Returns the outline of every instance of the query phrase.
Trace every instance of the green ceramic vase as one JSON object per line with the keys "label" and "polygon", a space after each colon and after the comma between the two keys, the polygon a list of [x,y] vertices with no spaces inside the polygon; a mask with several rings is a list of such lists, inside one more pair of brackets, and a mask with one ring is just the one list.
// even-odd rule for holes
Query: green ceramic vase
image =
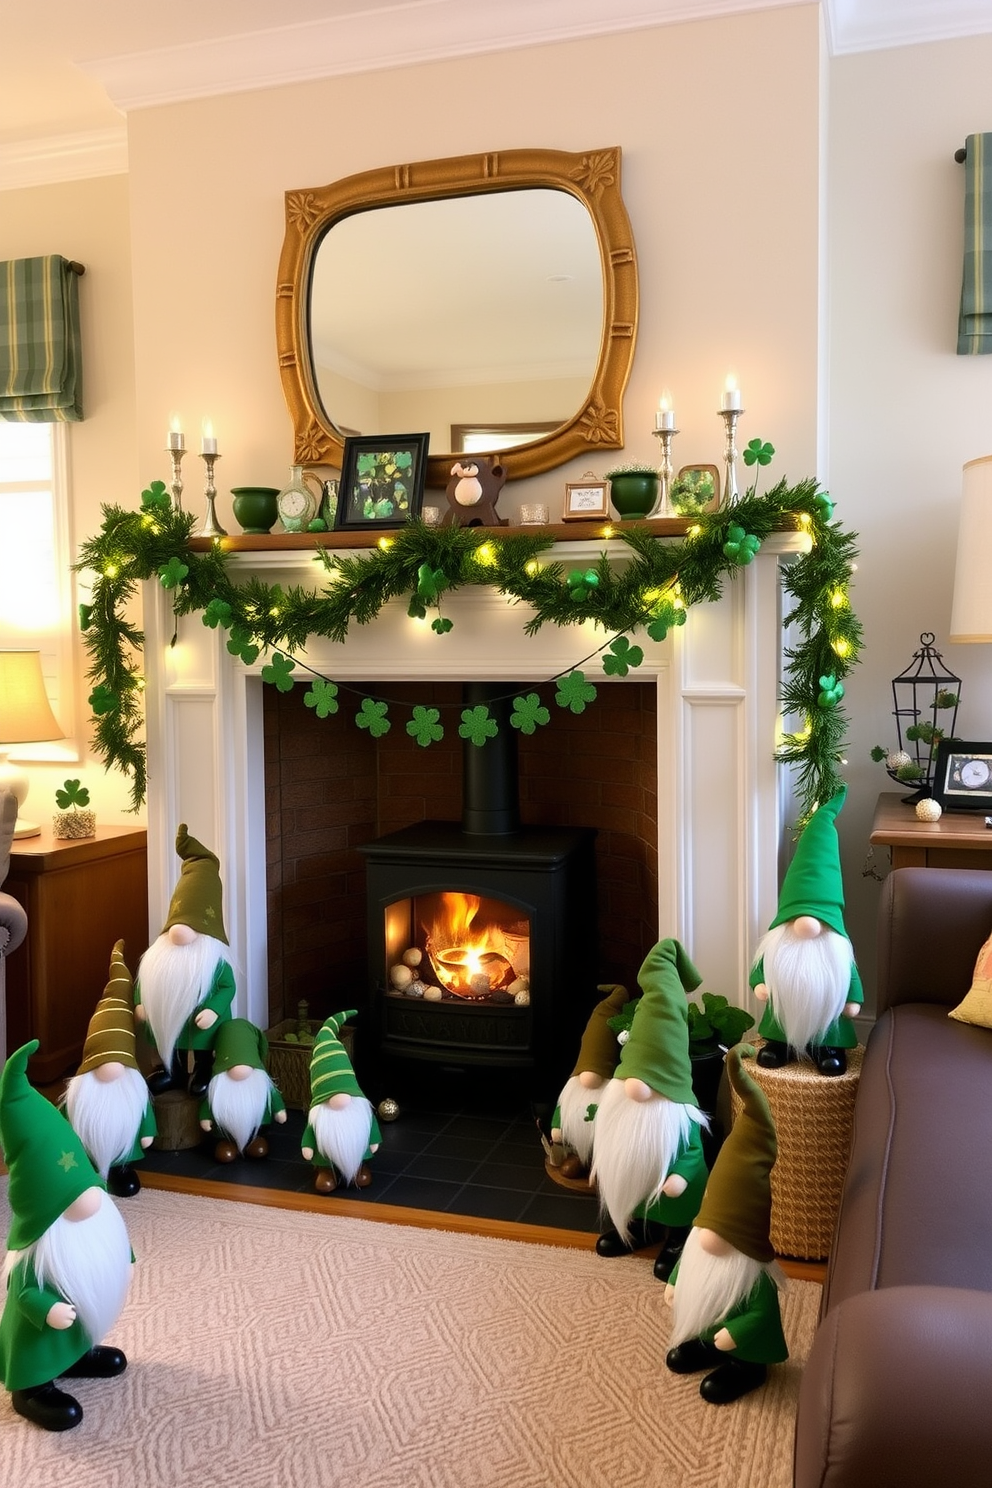
{"label": "green ceramic vase", "polygon": [[277,516],[276,498],[279,494],[279,488],[244,486],[232,489],[234,516],[245,534],[267,534],[275,523]]}
{"label": "green ceramic vase", "polygon": [[612,477],[610,484],[610,499],[621,519],[639,519],[647,517],[657,501],[659,484],[659,475],[650,473],[623,473]]}

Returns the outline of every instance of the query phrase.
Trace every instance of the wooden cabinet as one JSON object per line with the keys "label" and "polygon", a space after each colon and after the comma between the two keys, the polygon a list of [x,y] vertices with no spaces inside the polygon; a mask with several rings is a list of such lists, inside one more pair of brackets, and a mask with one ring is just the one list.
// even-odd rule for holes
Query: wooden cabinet
{"label": "wooden cabinet", "polygon": [[879,795],[870,840],[872,844],[890,847],[892,867],[921,866],[980,869],[992,869],[992,829],[985,827],[985,815],[980,812],[945,812],[937,822],[928,823],[917,820],[913,806],[905,804],[900,795],[887,793]]}
{"label": "wooden cabinet", "polygon": [[14,841],[5,889],[23,905],[28,915],[28,936],[6,965],[8,1053],[36,1037],[41,1047],[28,1066],[32,1081],[46,1084],[76,1071],[91,1016],[106,987],[112,949],[118,938],[124,939],[125,961],[133,975],[148,941],[146,830],[138,827],[99,827],[94,837],[73,841],[56,840],[46,828],[40,836]]}

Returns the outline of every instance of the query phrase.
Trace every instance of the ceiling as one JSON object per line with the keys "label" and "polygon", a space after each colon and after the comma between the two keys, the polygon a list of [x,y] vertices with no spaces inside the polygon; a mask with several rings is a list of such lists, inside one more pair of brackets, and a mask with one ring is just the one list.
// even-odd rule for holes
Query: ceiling
{"label": "ceiling", "polygon": [[[0,0],[0,187],[126,168],[125,116],[133,108],[326,76],[504,49],[809,2],[805,0],[279,0],[278,8],[269,0],[171,0],[161,7],[146,0],[50,0],[39,10],[18,0]],[[834,55],[992,32],[992,0],[823,0],[828,43]]]}

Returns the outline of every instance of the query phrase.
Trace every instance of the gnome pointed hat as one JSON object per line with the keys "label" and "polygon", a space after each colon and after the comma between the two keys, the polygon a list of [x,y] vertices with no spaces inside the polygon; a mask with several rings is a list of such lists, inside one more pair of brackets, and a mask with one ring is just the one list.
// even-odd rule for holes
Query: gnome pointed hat
{"label": "gnome pointed hat", "polygon": [[847,934],[844,922],[844,895],[836,819],[846,800],[847,788],[845,784],[830,800],[821,804],[808,821],[799,838],[794,855],[786,871],[780,892],[778,911],[769,928],[774,928],[801,915],[814,916],[841,935]]}
{"label": "gnome pointed hat", "polygon": [[124,960],[124,941],[120,938],[115,944],[111,956],[108,982],[89,1023],[78,1074],[84,1074],[110,1062],[117,1062],[128,1068],[137,1069],[133,1004],[133,980]]}
{"label": "gnome pointed hat", "polygon": [[185,822],[177,828],[176,851],[183,860],[179,880],[173,892],[168,916],[163,927],[163,932],[178,924],[185,925],[200,933],[210,935],[228,945],[228,941],[223,922],[223,898],[218,857],[189,833]]}
{"label": "gnome pointed hat", "polygon": [[688,1040],[688,1006],[685,994],[699,986],[702,979],[679,941],[669,938],[658,942],[645,959],[638,974],[638,982],[643,990],[614,1075],[619,1078],[639,1078],[659,1094],[676,1103],[695,1107],[698,1103],[692,1085]]}
{"label": "gnome pointed hat", "polygon": [[609,1025],[609,1019],[614,1018],[631,999],[627,987],[617,984],[599,986],[597,990],[608,994],[593,1008],[581,1040],[579,1052],[572,1074],[577,1075],[584,1071],[591,1071],[607,1081],[614,1074],[621,1049],[615,1032]]}
{"label": "gnome pointed hat", "polygon": [[27,1060],[40,1048],[35,1039],[11,1054],[0,1076],[0,1140],[9,1174],[8,1198],[13,1216],[6,1243],[9,1250],[22,1250],[33,1244],[82,1193],[95,1186],[106,1189],[71,1125],[59,1110],[27,1081]]}
{"label": "gnome pointed hat", "polygon": [[214,1046],[213,1075],[223,1073],[238,1065],[245,1065],[253,1069],[265,1069],[268,1052],[268,1042],[264,1033],[248,1019],[232,1018],[221,1023],[218,1029]]}
{"label": "gnome pointed hat", "polygon": [[777,1134],[767,1096],[742,1064],[743,1057],[754,1058],[754,1047],[740,1044],[730,1049],[725,1060],[730,1085],[741,1100],[742,1108],[723,1143],[710,1173],[700,1208],[693,1224],[713,1230],[738,1251],[765,1265],[775,1257],[770,1238],[771,1200],[770,1173],[777,1156]]}
{"label": "gnome pointed hat", "polygon": [[344,1093],[354,1096],[362,1096],[349,1056],[338,1036],[340,1029],[348,1019],[357,1015],[357,1010],[351,1009],[332,1015],[324,1022],[316,1037],[310,1064],[311,1106],[322,1104],[335,1094]]}

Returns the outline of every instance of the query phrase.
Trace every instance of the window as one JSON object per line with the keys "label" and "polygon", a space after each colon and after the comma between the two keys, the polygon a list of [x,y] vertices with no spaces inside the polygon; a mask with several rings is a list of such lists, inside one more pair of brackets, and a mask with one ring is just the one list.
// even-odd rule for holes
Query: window
{"label": "window", "polygon": [[80,751],[74,737],[76,724],[71,650],[73,585],[68,530],[67,430],[63,424],[0,422],[0,649],[39,649],[49,698],[66,738],[55,742],[19,746],[10,753],[20,760],[78,760]]}

